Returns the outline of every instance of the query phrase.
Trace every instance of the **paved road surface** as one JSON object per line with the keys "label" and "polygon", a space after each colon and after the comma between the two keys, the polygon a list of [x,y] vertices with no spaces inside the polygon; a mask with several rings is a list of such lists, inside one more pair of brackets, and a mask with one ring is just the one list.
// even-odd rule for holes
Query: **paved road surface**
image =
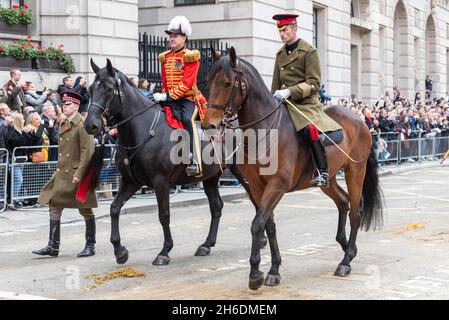
{"label": "paved road surface", "polygon": [[[334,241],[337,224],[337,212],[333,202],[316,189],[286,195],[276,210],[278,237],[283,258],[281,286],[274,288],[264,287],[255,293],[247,289],[250,247],[250,224],[255,212],[248,200],[236,200],[225,205],[217,246],[209,257],[194,257],[193,253],[206,236],[209,223],[208,205],[179,208],[172,211],[172,231],[174,239],[174,248],[171,253],[171,265],[164,267],[155,267],[150,264],[162,246],[162,231],[155,213],[123,215],[121,219],[122,242],[130,251],[130,258],[126,266],[145,273],[145,277],[113,279],[93,288],[94,281],[89,277],[95,274],[103,275],[121,269],[116,264],[109,238],[110,234],[109,217],[98,220],[97,256],[81,260],[75,256],[83,247],[84,222],[69,223],[62,228],[61,255],[57,258],[39,258],[31,254],[32,250],[40,247],[47,242],[48,226],[31,229],[18,229],[13,232],[0,232],[0,299],[25,299],[40,298],[65,299],[337,299],[449,299],[449,166],[387,176],[381,179],[386,199],[387,210],[385,226],[380,232],[359,232],[358,255],[352,263],[352,274],[344,279],[334,277],[333,273],[343,255],[339,245]],[[265,274],[269,269],[269,249],[264,249],[262,267]]]}

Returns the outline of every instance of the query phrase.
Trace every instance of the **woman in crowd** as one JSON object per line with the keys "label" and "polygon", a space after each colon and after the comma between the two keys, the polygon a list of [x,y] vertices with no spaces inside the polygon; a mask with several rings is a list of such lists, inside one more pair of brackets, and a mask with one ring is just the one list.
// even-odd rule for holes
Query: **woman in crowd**
{"label": "woman in crowd", "polygon": [[22,87],[23,90],[25,94],[27,104],[30,106],[34,107],[35,109],[40,110],[39,107],[45,103],[48,99],[49,92],[50,91],[46,90],[41,94],[43,95],[38,95],[32,82],[26,82]]}
{"label": "woman in crowd", "polygon": [[[18,164],[13,167],[13,188],[12,192],[13,198],[17,198],[22,188],[24,166],[19,164],[29,161],[29,150],[25,149],[20,149],[14,150],[18,147],[35,146],[42,146],[42,133],[44,128],[42,124],[36,131],[32,125],[24,126],[25,122],[22,113],[12,112],[11,115],[13,119],[14,130],[8,130],[7,139],[8,151],[14,156],[13,163]],[[23,207],[23,203],[16,199],[13,203],[13,209],[19,209]]]}
{"label": "woman in crowd", "polygon": [[153,92],[156,85],[155,83],[151,83],[151,84],[145,79],[140,79],[139,82],[138,86],[139,90],[143,95],[149,99],[153,100]]}

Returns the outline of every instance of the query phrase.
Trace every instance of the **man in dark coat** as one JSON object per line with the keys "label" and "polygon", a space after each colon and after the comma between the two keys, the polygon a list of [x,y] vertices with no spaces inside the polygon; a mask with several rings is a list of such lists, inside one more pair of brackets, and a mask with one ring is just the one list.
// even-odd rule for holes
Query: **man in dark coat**
{"label": "man in dark coat", "polygon": [[84,121],[78,111],[82,98],[79,94],[73,91],[67,91],[62,93],[63,109],[63,114],[61,123],[59,129],[59,143],[58,148],[59,154],[56,172],[43,189],[39,198],[39,204],[44,205],[49,204],[50,208],[50,235],[48,245],[42,249],[32,252],[39,255],[58,256],[59,252],[60,236],[60,219],[64,208],[78,208],[81,215],[84,217],[86,225],[86,245],[84,249],[77,257],[85,257],[95,255],[95,231],[96,227],[94,214],[92,208],[97,208],[97,201],[95,193],[90,191],[84,204],[76,200],[76,193],[81,179],[86,171],[88,163],[93,153],[94,149],[93,137],[86,132],[83,125]]}

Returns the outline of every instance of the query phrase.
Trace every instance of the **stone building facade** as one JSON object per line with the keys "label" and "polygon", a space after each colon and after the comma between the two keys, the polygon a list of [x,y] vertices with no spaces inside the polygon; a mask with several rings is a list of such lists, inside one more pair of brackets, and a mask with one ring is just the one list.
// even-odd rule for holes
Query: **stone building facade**
{"label": "stone building facade", "polygon": [[299,14],[300,37],[314,44],[319,49],[321,56],[323,80],[329,94],[334,98],[354,96],[367,101],[373,101],[396,85],[400,86],[402,94],[412,99],[416,91],[423,91],[426,74],[432,75],[434,83],[434,95],[441,96],[446,94],[449,82],[449,0],[303,0],[299,1],[289,0],[268,1],[264,0],[139,0],[139,31],[151,34],[163,35],[163,31],[172,16],[184,14],[192,21],[193,39],[218,39],[236,47],[238,54],[253,63],[262,75],[268,86],[270,85],[275,53],[281,45],[272,15],[281,12],[290,12]]}
{"label": "stone building facade", "polygon": [[[73,57],[77,73],[72,76],[80,74],[89,76],[92,80],[93,76],[89,61],[92,56],[99,66],[105,66],[106,58],[110,58],[114,65],[128,74],[136,75],[138,71],[138,0],[25,0],[26,4],[33,9],[33,22],[28,29],[28,34],[32,36],[35,45],[46,46],[64,44],[66,52],[70,53]],[[42,89],[44,85],[50,88],[55,88],[66,74],[60,73],[48,73],[29,70],[22,70],[24,74],[23,79],[35,82],[38,89]],[[0,41],[7,42],[20,39],[20,35],[13,35],[0,32]],[[5,67],[0,72],[0,83],[2,84],[9,79],[9,73]],[[17,0],[1,0],[2,6],[21,3]]]}
{"label": "stone building facade", "polygon": [[[44,46],[51,44],[64,44],[66,51],[73,56],[78,74],[90,74],[89,60],[92,56],[100,66],[105,64],[105,57],[110,58],[115,65],[129,75],[137,75],[139,67],[138,32],[164,36],[164,31],[171,18],[176,15],[185,15],[191,20],[193,29],[192,39],[220,40],[234,46],[240,56],[250,61],[258,69],[268,86],[270,86],[275,54],[282,44],[271,15],[281,12],[299,13],[299,36],[318,47],[321,55],[322,79],[328,93],[335,98],[354,96],[367,101],[373,101],[398,84],[404,97],[413,98],[415,91],[424,91],[424,81],[427,74],[432,75],[434,82],[434,94],[438,96],[446,95],[449,84],[449,0],[269,0],[60,0],[26,0],[27,4],[34,9],[34,23],[30,25],[28,33],[32,35],[35,43]],[[26,70],[27,79],[53,87],[60,82],[63,75]],[[0,32],[0,41],[7,42],[20,37]],[[0,72],[0,83],[6,81],[9,73],[3,67]],[[2,6],[18,3],[22,0],[0,0]]]}

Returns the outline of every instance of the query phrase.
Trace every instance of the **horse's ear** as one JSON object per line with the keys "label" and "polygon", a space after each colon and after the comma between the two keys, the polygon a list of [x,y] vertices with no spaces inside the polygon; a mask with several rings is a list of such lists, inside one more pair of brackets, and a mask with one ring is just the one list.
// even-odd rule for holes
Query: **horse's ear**
{"label": "horse's ear", "polygon": [[90,63],[92,68],[95,73],[99,73],[98,72],[100,69],[95,63],[93,60],[93,58],[91,58]]}
{"label": "horse's ear", "polygon": [[216,51],[215,50],[213,46],[211,46],[212,57],[215,62],[219,60],[220,60],[221,56],[221,53]]}
{"label": "horse's ear", "polygon": [[230,57],[231,66],[234,68],[236,67],[237,63],[237,55],[234,47],[231,47],[229,55]]}
{"label": "horse's ear", "polygon": [[113,77],[117,76],[116,75],[116,72],[114,67],[113,67],[111,62],[108,58],[107,61],[107,70],[109,74]]}

